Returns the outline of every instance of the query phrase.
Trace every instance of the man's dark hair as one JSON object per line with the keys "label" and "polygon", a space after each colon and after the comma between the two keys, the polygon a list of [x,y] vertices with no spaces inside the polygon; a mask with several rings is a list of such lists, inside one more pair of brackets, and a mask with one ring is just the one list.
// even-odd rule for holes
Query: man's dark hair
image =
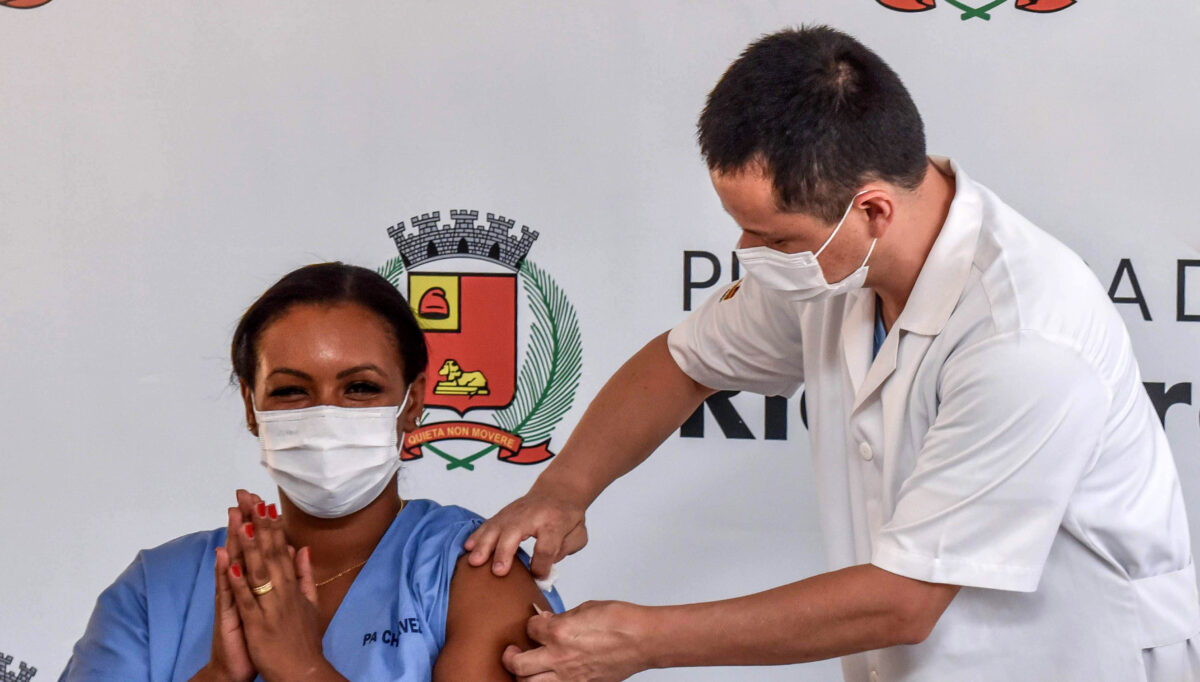
{"label": "man's dark hair", "polygon": [[257,362],[257,344],[264,330],[292,307],[305,304],[328,305],[343,303],[355,303],[378,315],[395,340],[402,363],[405,383],[411,383],[428,365],[428,353],[425,337],[404,296],[386,279],[372,270],[339,262],[331,262],[304,266],[286,275],[258,298],[243,315],[234,333],[231,345],[231,358],[235,375],[253,389]]}
{"label": "man's dark hair", "polygon": [[927,164],[922,120],[910,96],[897,74],[876,54],[850,36],[824,25],[786,30],[766,36],[751,44],[725,73],[710,94],[697,126],[700,149],[710,169],[723,173],[738,172],[752,162],[762,162],[773,183],[780,209],[810,214],[830,223],[839,220],[856,191],[868,181],[880,180],[914,190],[922,181]]}

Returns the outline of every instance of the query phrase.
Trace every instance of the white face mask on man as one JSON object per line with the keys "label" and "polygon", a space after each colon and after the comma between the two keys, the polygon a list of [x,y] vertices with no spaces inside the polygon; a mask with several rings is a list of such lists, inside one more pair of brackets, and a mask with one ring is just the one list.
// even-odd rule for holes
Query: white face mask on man
{"label": "white face mask on man", "polygon": [[409,400],[407,390],[400,406],[356,408],[323,405],[300,409],[260,411],[254,408],[263,465],[286,496],[305,513],[318,518],[339,518],[361,510],[380,494],[399,469],[400,463],[397,422]]}
{"label": "white face mask on man", "polygon": [[738,260],[747,272],[747,276],[754,279],[765,288],[777,291],[792,301],[813,301],[844,293],[862,287],[866,280],[868,270],[867,263],[875,247],[877,240],[873,240],[861,266],[848,276],[835,283],[828,283],[817,259],[834,238],[848,217],[856,199],[866,191],[855,195],[832,233],[817,252],[807,251],[788,254],[764,246],[735,249]]}

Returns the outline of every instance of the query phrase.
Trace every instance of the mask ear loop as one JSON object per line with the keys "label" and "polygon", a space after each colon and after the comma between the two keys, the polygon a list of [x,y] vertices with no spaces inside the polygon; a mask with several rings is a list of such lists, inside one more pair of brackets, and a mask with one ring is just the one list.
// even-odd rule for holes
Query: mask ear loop
{"label": "mask ear loop", "polygon": [[[854,195],[848,205],[843,215],[832,234],[815,254],[818,258],[840,230],[853,208],[855,199],[871,190],[864,190]],[[875,247],[873,243],[872,249]]]}
{"label": "mask ear loop", "polygon": [[[252,433],[255,429],[260,427],[261,414],[256,405],[254,390],[250,388],[250,396],[252,411],[254,416],[255,424],[253,427],[248,426]],[[254,434],[261,439],[261,430],[259,434]]]}
{"label": "mask ear loop", "polygon": [[397,422],[402,418],[411,394],[412,388],[416,384],[416,379],[421,377],[424,374],[422,373],[409,384],[406,388],[404,398],[398,409],[397,416]]}
{"label": "mask ear loop", "polygon": [[870,258],[877,243],[877,239],[873,239],[872,243],[864,260],[860,268],[865,267]]}
{"label": "mask ear loop", "polygon": [[406,389],[405,395],[403,400],[398,408],[398,417],[403,415],[407,405],[411,392],[411,383]]}

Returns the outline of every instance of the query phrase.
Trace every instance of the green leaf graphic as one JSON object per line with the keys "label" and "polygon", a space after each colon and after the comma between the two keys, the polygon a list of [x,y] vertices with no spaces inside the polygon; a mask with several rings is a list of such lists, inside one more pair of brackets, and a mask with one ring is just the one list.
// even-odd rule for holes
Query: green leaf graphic
{"label": "green leaf graphic", "polygon": [[405,269],[402,258],[397,256],[388,261],[377,269],[377,272],[391,283],[395,287],[399,290],[402,277]]}
{"label": "green leaf graphic", "polygon": [[518,390],[511,405],[495,414],[496,425],[520,436],[528,443],[539,443],[549,439],[554,429],[571,407],[580,381],[582,365],[582,344],[575,310],[565,295],[548,274],[530,261],[525,261],[520,272],[533,318],[528,349],[518,375]]}

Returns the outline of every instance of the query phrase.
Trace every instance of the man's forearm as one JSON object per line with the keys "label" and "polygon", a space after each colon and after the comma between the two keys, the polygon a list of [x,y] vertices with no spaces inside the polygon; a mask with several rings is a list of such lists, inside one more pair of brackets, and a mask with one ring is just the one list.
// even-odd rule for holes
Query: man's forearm
{"label": "man's forearm", "polygon": [[955,586],[924,583],[892,574],[868,564],[828,573],[760,593],[729,600],[681,606],[641,607],[638,629],[646,668],[727,665],[766,665],[808,662],[901,644],[918,643],[924,639],[959,589]]}
{"label": "man's forearm", "polygon": [[540,476],[534,487],[570,497],[587,506],[613,481],[631,470],[647,458],[712,392],[683,373],[670,355],[665,332],[651,341],[621,367],[608,381],[593,400],[560,453]]}

